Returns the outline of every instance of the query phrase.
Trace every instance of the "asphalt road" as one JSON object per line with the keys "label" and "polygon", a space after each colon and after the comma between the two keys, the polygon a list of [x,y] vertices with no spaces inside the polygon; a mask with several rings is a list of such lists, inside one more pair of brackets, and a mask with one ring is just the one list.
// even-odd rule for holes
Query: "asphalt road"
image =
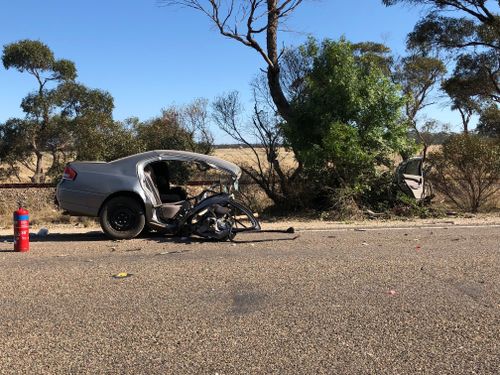
{"label": "asphalt road", "polygon": [[[128,374],[498,374],[500,364],[500,228],[450,228],[394,230],[304,232],[295,240],[293,235],[256,234],[237,237],[238,243],[189,243],[166,238],[142,239],[118,242],[108,241],[99,233],[51,235],[42,241],[33,243],[30,254],[10,253],[12,245],[0,237],[0,374],[49,374],[84,373]],[[111,277],[121,271],[132,275],[121,280]]]}

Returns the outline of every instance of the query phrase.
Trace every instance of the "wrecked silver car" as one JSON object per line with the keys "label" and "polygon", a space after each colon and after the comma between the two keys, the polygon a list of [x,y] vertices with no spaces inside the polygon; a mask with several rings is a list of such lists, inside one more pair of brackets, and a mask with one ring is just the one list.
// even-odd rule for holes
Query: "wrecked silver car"
{"label": "wrecked silver car", "polygon": [[[157,150],[134,155],[110,162],[74,162],[67,164],[62,179],[57,186],[56,201],[69,215],[99,217],[102,229],[110,237],[116,239],[130,239],[149,229],[164,233],[184,236],[197,235],[208,239],[221,240],[232,239],[239,232],[260,230],[260,224],[249,208],[234,199],[234,194],[238,189],[238,180],[241,175],[241,170],[237,165],[216,157],[183,151]],[[179,162],[192,164],[202,171],[213,169],[225,175],[227,179],[191,196],[181,186],[172,186],[171,178],[172,170],[171,162]]]}

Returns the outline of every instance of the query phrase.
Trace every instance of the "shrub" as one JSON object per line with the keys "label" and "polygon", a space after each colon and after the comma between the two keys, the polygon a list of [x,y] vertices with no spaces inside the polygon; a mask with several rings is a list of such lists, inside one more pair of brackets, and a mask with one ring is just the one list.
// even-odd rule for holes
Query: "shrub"
{"label": "shrub", "polygon": [[460,209],[472,212],[476,212],[500,191],[500,142],[474,135],[461,134],[450,137],[443,145],[442,150],[430,154],[428,160],[432,167],[429,177],[435,189],[443,194],[448,198]]}
{"label": "shrub", "polygon": [[354,45],[342,38],[339,42],[326,40],[320,44],[312,40],[300,49],[309,63],[309,70],[305,76],[301,94],[292,101],[294,119],[284,125],[285,140],[292,148],[298,161],[303,166],[305,178],[311,183],[307,195],[316,195],[312,200],[313,208],[338,210],[340,217],[357,212],[365,205],[371,190],[380,181],[379,170],[394,169],[394,154],[412,154],[414,143],[409,139],[407,123],[402,120],[402,109],[406,99],[401,95],[399,87],[393,83],[387,73],[367,55],[359,55]]}

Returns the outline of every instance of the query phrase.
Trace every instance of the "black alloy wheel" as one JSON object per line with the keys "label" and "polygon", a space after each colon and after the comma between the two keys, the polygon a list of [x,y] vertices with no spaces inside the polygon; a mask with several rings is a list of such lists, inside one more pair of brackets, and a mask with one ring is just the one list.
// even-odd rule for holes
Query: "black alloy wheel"
{"label": "black alloy wheel", "polygon": [[140,234],[144,228],[145,224],[145,218],[144,211],[141,204],[134,198],[126,196],[119,196],[111,199],[104,204],[100,214],[100,221],[103,231],[109,236],[114,239],[128,239],[133,238]]}

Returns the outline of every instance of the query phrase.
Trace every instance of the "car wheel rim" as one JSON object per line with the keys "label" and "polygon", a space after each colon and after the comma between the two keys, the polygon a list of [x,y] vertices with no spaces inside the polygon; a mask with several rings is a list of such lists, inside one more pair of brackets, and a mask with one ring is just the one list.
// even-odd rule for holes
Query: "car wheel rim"
{"label": "car wheel rim", "polygon": [[135,222],[135,215],[130,209],[126,208],[122,208],[115,210],[111,213],[110,218],[110,223],[113,229],[120,231],[125,231],[130,229],[134,226]]}

